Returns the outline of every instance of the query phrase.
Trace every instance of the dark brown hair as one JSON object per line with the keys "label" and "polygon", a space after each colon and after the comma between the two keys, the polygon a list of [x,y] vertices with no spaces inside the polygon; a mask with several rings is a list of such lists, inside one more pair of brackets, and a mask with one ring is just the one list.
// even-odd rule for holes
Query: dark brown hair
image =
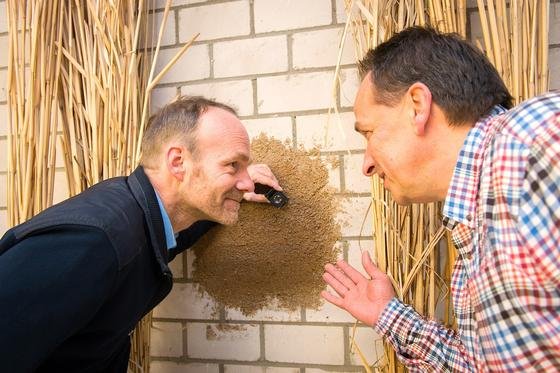
{"label": "dark brown hair", "polygon": [[493,106],[499,104],[506,108],[512,108],[512,98],[501,78],[496,70],[482,52],[456,34],[445,34],[428,27],[415,26],[406,29],[396,34],[376,48],[369,51],[359,65],[363,75],[370,71],[378,103],[392,106],[398,101],[410,86],[416,82],[424,83],[431,91],[433,101],[440,106],[451,124],[471,123],[488,114]]}

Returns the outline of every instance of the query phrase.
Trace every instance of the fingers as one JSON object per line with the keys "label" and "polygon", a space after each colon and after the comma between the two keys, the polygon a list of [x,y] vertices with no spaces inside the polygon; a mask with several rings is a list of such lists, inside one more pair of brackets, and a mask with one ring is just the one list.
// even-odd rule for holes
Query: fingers
{"label": "fingers", "polygon": [[381,271],[379,270],[377,266],[373,263],[369,254],[369,252],[365,251],[362,254],[362,264],[367,273],[371,276],[372,279],[376,278]]}
{"label": "fingers", "polygon": [[271,187],[277,190],[281,191],[283,190],[280,186],[275,176],[267,165],[263,164],[252,164],[254,165],[249,165],[247,170],[251,178],[254,183],[260,183]]}
{"label": "fingers", "polygon": [[354,287],[355,283],[350,279],[342,272],[333,265],[329,263],[324,266],[326,272],[327,272],[335,278],[348,289]]}
{"label": "fingers", "polygon": [[340,298],[333,295],[327,291],[322,291],[321,294],[322,297],[329,302],[339,307],[343,307],[343,300]]}
{"label": "fingers", "polygon": [[324,281],[332,287],[340,296],[344,296],[348,291],[348,287],[345,286],[339,281],[329,273],[324,273],[323,276]]}
{"label": "fingers", "polygon": [[244,193],[243,197],[244,199],[245,200],[251,202],[262,202],[266,203],[269,202],[263,194],[258,194],[251,192],[249,193]]}
{"label": "fingers", "polygon": [[341,260],[337,262],[337,267],[345,273],[355,284],[366,279],[363,275],[343,260]]}

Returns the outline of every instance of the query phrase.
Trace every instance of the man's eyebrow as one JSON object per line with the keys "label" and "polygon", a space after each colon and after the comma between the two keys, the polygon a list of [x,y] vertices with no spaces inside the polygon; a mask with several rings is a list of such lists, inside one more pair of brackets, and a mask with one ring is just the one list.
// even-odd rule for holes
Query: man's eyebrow
{"label": "man's eyebrow", "polygon": [[236,152],[230,157],[227,158],[230,159],[240,159],[244,161],[246,161],[250,163],[252,162],[252,158],[250,156],[243,152]]}

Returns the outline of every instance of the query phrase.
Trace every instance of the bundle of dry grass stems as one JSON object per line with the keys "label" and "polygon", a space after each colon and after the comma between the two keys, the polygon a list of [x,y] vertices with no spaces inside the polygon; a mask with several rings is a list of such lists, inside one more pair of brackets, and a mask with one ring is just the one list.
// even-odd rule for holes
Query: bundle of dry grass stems
{"label": "bundle of dry grass stems", "polygon": [[[70,197],[104,179],[130,173],[136,166],[140,156],[140,141],[147,121],[150,93],[153,88],[174,63],[184,54],[196,37],[184,45],[174,58],[155,76],[155,65],[171,2],[167,1],[156,43],[151,40],[156,31],[147,27],[150,9],[154,9],[154,0],[129,1],[91,0],[82,1],[50,0],[8,0],[9,41],[8,88],[9,113],[8,188],[8,214],[10,227],[23,222],[52,204],[53,198],[57,137],[60,142]],[[145,372],[149,371],[149,349],[151,316],[147,315],[134,332],[129,372]]]}
{"label": "bundle of dry grass stems", "polygon": [[[451,328],[454,324],[453,311],[449,292],[449,283],[455,260],[455,250],[451,241],[441,224],[441,203],[420,204],[404,207],[398,206],[384,189],[381,180],[374,175],[372,179],[373,237],[374,241],[373,254],[380,268],[388,274],[392,281],[398,297],[426,317],[440,320]],[[503,78],[517,103],[548,89],[548,29],[549,1],[531,0],[487,0],[478,0],[477,4],[484,44],[477,41],[478,46],[485,52]],[[389,1],[367,0],[345,0],[347,20],[340,48],[339,62],[347,33],[350,28],[356,48],[356,57],[358,61],[372,48],[391,37],[394,33],[413,25],[429,25],[445,32],[455,32],[466,38],[467,0],[452,1],[446,0],[395,0]],[[372,362],[368,362],[353,339],[353,346],[361,357],[365,371],[402,372],[406,369],[398,361],[392,347],[385,344],[385,353]]]}

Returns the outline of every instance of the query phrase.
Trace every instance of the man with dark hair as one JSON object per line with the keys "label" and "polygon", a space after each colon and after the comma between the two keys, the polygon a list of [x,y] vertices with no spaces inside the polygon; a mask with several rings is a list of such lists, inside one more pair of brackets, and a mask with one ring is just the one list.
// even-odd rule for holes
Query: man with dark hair
{"label": "man with dark hair", "polygon": [[443,225],[451,231],[458,253],[451,285],[453,302],[458,331],[449,330],[435,321],[422,318],[417,312],[397,299],[389,278],[373,264],[367,252],[362,254],[362,264],[371,278],[367,278],[343,261],[325,266],[324,278],[337,294],[323,292],[323,297],[372,327],[393,346],[401,362],[412,371],[556,371],[560,369],[560,93],[549,93],[529,100],[510,110],[511,98],[497,72],[480,52],[455,35],[442,34],[430,28],[414,27],[403,31],[368,53],[360,65],[365,75],[355,101],[356,129],[368,140],[362,170],[366,176],[378,175],[399,204],[445,200]]}
{"label": "man with dark hair", "polygon": [[233,224],[237,221],[241,200],[266,202],[265,196],[253,194],[255,181],[282,190],[267,165],[251,165],[248,135],[233,109],[228,106],[200,97],[185,97],[164,107],[151,119],[143,140],[143,153],[140,166],[129,176],[110,179],[97,184],[80,194],[46,210],[24,223],[9,230],[0,241],[0,370],[8,372],[126,372],[130,348],[130,334],[138,321],[162,300],[172,289],[172,275],[167,263],[191,246],[215,224]]}

